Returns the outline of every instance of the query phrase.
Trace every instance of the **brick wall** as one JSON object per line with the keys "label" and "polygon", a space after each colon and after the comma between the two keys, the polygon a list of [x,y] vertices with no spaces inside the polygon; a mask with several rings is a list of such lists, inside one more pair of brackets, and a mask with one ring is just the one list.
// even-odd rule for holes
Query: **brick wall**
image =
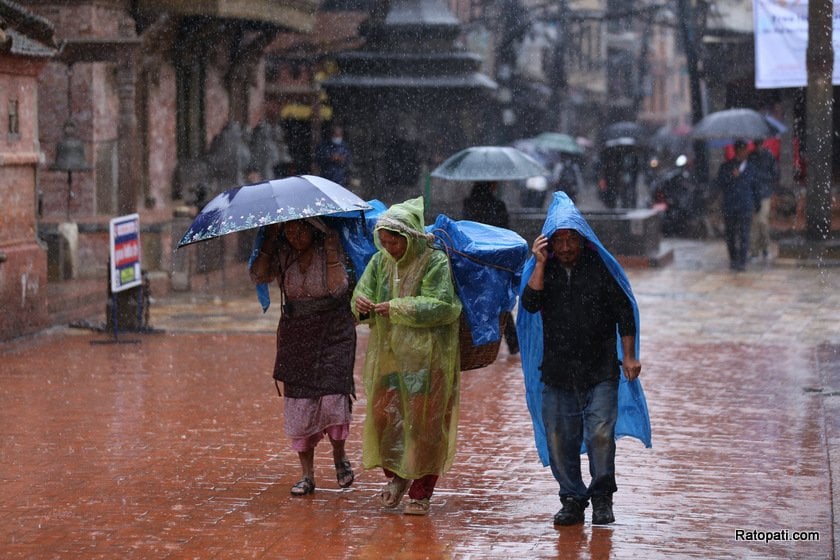
{"label": "brick wall", "polygon": [[[38,244],[35,231],[36,198],[35,193],[35,171],[41,156],[37,140],[37,73],[43,66],[42,62],[0,54],[0,199],[3,205],[0,215],[0,326],[0,341],[39,330],[47,325],[47,300],[45,294],[47,279],[47,262],[45,250]],[[10,127],[9,112],[17,112],[17,130]]]}

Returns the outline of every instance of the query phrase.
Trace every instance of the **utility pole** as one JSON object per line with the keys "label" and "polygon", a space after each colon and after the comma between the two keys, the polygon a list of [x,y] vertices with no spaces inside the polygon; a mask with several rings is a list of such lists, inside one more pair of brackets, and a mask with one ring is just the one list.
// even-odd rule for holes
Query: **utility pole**
{"label": "utility pole", "polygon": [[566,68],[566,52],[569,47],[568,34],[568,8],[566,0],[558,0],[558,10],[556,18],[557,30],[557,41],[554,48],[549,78],[551,85],[551,110],[557,110],[557,119],[554,130],[562,132],[568,132],[568,80]]}
{"label": "utility pole", "polygon": [[831,200],[832,165],[833,107],[832,76],[834,57],[832,42],[832,20],[833,0],[810,0],[808,6],[808,44],[806,54],[807,79],[806,122],[806,149],[808,166],[807,177],[806,222],[806,238],[811,241],[823,241],[828,239],[832,223]]}

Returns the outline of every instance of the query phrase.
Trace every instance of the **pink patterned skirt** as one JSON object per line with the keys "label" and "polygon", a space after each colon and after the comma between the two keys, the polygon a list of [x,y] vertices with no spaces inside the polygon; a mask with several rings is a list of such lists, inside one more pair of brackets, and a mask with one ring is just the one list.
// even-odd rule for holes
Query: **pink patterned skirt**
{"label": "pink patterned skirt", "polygon": [[349,395],[332,394],[314,398],[296,398],[284,397],[284,427],[286,435],[292,440],[292,449],[301,452],[313,449],[326,433],[334,440],[346,440],[349,434],[349,428],[351,420],[351,403]]}

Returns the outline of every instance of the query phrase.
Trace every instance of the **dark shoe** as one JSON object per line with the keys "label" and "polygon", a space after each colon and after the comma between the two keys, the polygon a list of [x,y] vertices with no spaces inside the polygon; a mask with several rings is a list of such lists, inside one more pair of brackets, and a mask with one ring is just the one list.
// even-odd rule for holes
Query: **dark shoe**
{"label": "dark shoe", "polygon": [[340,488],[349,488],[353,483],[355,478],[350,461],[346,459],[335,464],[337,481]]}
{"label": "dark shoe", "polygon": [[579,501],[570,497],[560,498],[563,505],[562,509],[555,514],[554,519],[554,525],[559,525],[566,526],[580,524],[584,523],[584,511],[587,505],[586,501]]}
{"label": "dark shoe", "polygon": [[615,521],[612,506],[612,495],[596,495],[591,497],[593,510],[592,515],[592,525],[604,525],[612,523]]}
{"label": "dark shoe", "polygon": [[296,496],[303,496],[308,495],[314,493],[315,489],[315,484],[313,480],[307,477],[304,477],[293,486],[290,491],[291,495]]}

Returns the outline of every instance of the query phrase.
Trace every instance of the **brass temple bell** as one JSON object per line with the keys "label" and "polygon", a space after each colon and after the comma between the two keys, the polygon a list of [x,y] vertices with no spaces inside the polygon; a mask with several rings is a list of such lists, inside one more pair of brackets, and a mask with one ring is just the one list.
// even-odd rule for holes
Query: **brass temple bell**
{"label": "brass temple bell", "polygon": [[89,171],[91,168],[86,163],[83,143],[78,138],[75,133],[76,127],[75,123],[72,119],[65,122],[64,127],[64,133],[62,138],[56,146],[56,157],[55,162],[51,165],[50,170],[71,172],[76,171]]}
{"label": "brass temple bell", "polygon": [[75,133],[76,125],[72,119],[68,119],[64,125],[64,133],[63,137],[56,146],[56,158],[54,163],[50,166],[50,170],[67,172],[68,183],[66,207],[66,212],[67,220],[70,221],[71,205],[74,195],[72,184],[72,173],[75,171],[88,171],[92,168],[86,164],[84,150],[84,145],[78,138]]}

